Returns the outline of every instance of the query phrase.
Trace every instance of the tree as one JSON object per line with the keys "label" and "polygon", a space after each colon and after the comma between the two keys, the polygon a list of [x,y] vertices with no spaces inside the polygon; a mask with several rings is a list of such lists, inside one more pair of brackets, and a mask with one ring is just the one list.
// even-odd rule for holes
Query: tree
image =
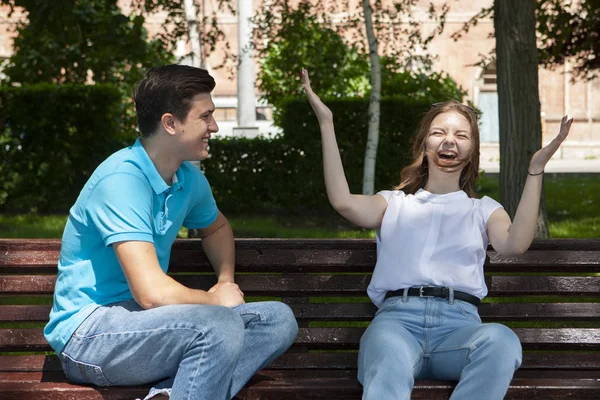
{"label": "tree", "polygon": [[313,73],[311,83],[315,91],[325,98],[329,97],[340,98],[358,96],[364,96],[368,91],[368,63],[356,48],[347,45],[342,38],[335,30],[331,22],[326,15],[321,20],[309,2],[302,2],[294,9],[286,3],[279,4],[280,8],[270,7],[254,17],[255,31],[254,45],[260,70],[259,74],[258,87],[266,101],[274,107],[274,119],[276,124],[280,124],[280,113],[287,98],[295,98],[303,96],[302,88],[299,78],[299,70],[306,68]]}
{"label": "tree", "polygon": [[[427,34],[422,32],[420,23],[413,18],[413,12],[416,6],[417,0],[396,0],[383,3],[378,0],[373,2],[363,1],[360,8],[352,7],[350,0],[338,1],[326,1],[314,3],[308,0],[299,0],[298,9],[302,8],[306,14],[312,15],[315,21],[324,23],[330,30],[335,30],[348,46],[361,55],[367,54],[367,48],[377,43],[377,54],[382,53],[394,58],[405,67],[416,61],[425,69],[431,65],[431,58],[425,54],[419,54],[420,50],[426,50],[428,44],[443,28],[449,7],[445,3],[438,9],[432,3],[427,11],[430,18],[438,23],[438,28]],[[263,21],[263,29],[257,29],[261,35],[258,39],[267,37],[277,40],[274,32],[284,32],[292,27],[284,23],[293,8],[284,0],[271,0],[268,8],[257,16],[259,23]],[[369,143],[365,152],[365,171],[363,175],[363,193],[372,195],[375,170],[378,132],[375,122],[379,117],[375,104],[379,97],[375,91],[370,100],[370,119],[373,123],[369,130]],[[380,78],[380,72],[375,61],[370,69],[371,82],[375,84]],[[255,40],[260,55],[266,41]],[[289,72],[297,75],[296,86],[300,88],[299,69]],[[336,15],[339,20],[332,24],[328,15]],[[317,79],[321,73],[330,74],[320,69],[312,75]],[[318,41],[313,46],[317,52],[323,52]],[[366,42],[364,38],[369,35],[368,30],[373,32],[371,40]],[[314,89],[319,92],[319,82],[315,82]],[[294,42],[299,44],[308,38],[301,38]],[[367,28],[369,18],[372,22],[372,27]],[[311,67],[300,62],[299,67]],[[371,19],[368,12],[372,10]],[[338,76],[337,81],[342,81]]]}
{"label": "tree", "polygon": [[[500,125],[500,190],[502,203],[511,217],[515,214],[526,177],[526,167],[534,152],[541,147],[541,128],[537,70],[539,64],[552,69],[563,64],[567,58],[574,61],[573,78],[591,78],[597,75],[600,64],[600,59],[597,55],[600,50],[600,0],[583,0],[576,2],[565,0],[496,1],[492,7],[484,8],[463,26],[461,30],[452,35],[456,41],[483,17],[492,16],[494,20],[496,43],[495,55],[484,56],[479,64],[485,65],[495,58],[498,70],[499,115]],[[548,237],[545,195],[542,191],[536,237]],[[510,10],[508,4],[519,9],[519,13]]]}
{"label": "tree", "polygon": [[367,36],[370,63],[371,67],[371,89],[368,114],[369,118],[367,142],[364,161],[363,184],[362,193],[370,195],[374,194],[374,190],[376,159],[379,137],[380,108],[381,94],[381,66],[378,47],[378,41],[374,31],[372,15],[372,9],[369,0],[362,0],[365,24],[365,29]]}
{"label": "tree", "polygon": [[225,53],[221,64],[214,66],[216,68],[228,68],[232,74],[235,70],[236,55],[231,52],[230,45],[224,32],[218,24],[218,12],[228,11],[235,15],[233,0],[214,0],[210,2],[210,9],[203,0],[131,0],[132,5],[137,9],[149,14],[158,12],[167,13],[163,25],[164,29],[157,35],[157,39],[167,48],[175,48],[179,40],[186,37],[190,40],[192,60],[201,60],[199,64],[204,65],[207,56],[217,48]]}
{"label": "tree", "polygon": [[[527,176],[527,169],[532,156],[541,146],[541,113],[538,88],[538,58],[535,27],[535,0],[495,0],[494,5],[494,24],[496,40],[496,59],[498,84],[500,143],[500,190],[501,202],[511,218],[514,218]],[[548,237],[547,215],[546,217],[544,190],[542,190],[536,237]],[[516,8],[520,11],[515,13]]]}
{"label": "tree", "polygon": [[18,34],[14,42],[14,51],[4,72],[11,83],[39,83],[43,82],[62,83],[87,83],[91,80],[95,82],[110,83],[130,91],[133,84],[142,77],[145,70],[150,66],[167,62],[171,57],[159,41],[148,41],[146,31],[143,26],[144,19],[141,15],[124,16],[117,5],[117,0],[96,1],[92,0],[57,0],[50,2],[43,0],[0,0],[2,4],[11,6],[11,11],[16,7],[21,7],[28,13],[27,21],[19,22],[16,28]]}
{"label": "tree", "polygon": [[[573,64],[573,79],[591,79],[597,76],[597,72],[600,68],[600,19],[600,0],[580,0],[575,2],[568,0],[536,0],[536,25],[539,64],[551,69],[562,66],[568,58]],[[494,5],[483,8],[474,16],[458,31],[452,34],[452,39],[457,40],[473,26],[477,25],[482,18],[489,17],[494,18]],[[492,49],[491,53],[484,56],[478,64],[484,67],[494,58],[495,49]]]}
{"label": "tree", "polygon": [[188,35],[192,51],[192,66],[200,68],[205,68],[202,52],[202,44],[198,27],[197,14],[197,9],[194,0],[184,0],[184,6],[185,16],[188,27]]}

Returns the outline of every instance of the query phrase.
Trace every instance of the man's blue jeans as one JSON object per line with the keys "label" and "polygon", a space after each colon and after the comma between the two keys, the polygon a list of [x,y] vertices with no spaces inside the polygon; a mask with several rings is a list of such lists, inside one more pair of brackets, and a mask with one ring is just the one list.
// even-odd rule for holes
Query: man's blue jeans
{"label": "man's blue jeans", "polygon": [[159,382],[155,387],[170,393],[171,399],[205,399],[210,400],[231,399],[254,374],[288,349],[294,341],[298,329],[294,315],[288,306],[279,302],[262,302],[248,303],[232,308],[207,305],[170,305],[147,310],[142,309],[134,300],[111,304],[98,308],[81,325],[61,352],[60,357],[64,371],[70,380],[80,383],[89,383],[100,386],[119,385],[135,385]]}
{"label": "man's blue jeans", "polygon": [[358,378],[363,386],[363,399],[370,400],[410,399],[415,379],[453,380],[459,381],[450,399],[457,400],[499,400],[504,398],[515,370],[520,366],[522,357],[521,345],[515,333],[504,325],[492,323],[482,324],[476,306],[464,301],[451,299],[409,297],[405,296],[391,297],[384,302],[361,339],[358,366]]}

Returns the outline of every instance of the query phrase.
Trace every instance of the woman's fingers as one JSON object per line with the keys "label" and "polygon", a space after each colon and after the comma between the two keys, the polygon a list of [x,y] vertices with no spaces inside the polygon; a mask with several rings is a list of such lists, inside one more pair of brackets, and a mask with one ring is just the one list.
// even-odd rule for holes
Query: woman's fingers
{"label": "woman's fingers", "polygon": [[301,71],[301,77],[303,85],[306,90],[310,90],[312,91],[310,84],[310,80],[308,72],[305,68],[302,68]]}
{"label": "woman's fingers", "polygon": [[568,135],[573,119],[568,119],[568,116],[565,115],[562,119],[560,129],[558,135],[547,145],[534,154],[532,161],[532,163],[543,169],[547,163],[554,154],[559,148]]}

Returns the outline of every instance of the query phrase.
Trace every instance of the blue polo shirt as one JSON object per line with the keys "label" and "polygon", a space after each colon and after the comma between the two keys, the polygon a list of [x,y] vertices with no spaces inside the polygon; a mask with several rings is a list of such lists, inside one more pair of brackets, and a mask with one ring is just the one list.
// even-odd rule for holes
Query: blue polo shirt
{"label": "blue polo shirt", "polygon": [[112,246],[114,242],[129,241],[153,242],[161,269],[167,273],[171,247],[182,225],[188,228],[203,228],[216,221],[218,210],[208,182],[200,170],[190,163],[184,162],[176,172],[171,187],[164,181],[138,139],[133,146],[118,151],[105,160],[94,172],[83,188],[76,202],[72,208],[63,234],[54,299],[49,321],[44,330],[45,337],[55,351],[59,353],[80,324],[99,306],[121,301],[134,299]]}

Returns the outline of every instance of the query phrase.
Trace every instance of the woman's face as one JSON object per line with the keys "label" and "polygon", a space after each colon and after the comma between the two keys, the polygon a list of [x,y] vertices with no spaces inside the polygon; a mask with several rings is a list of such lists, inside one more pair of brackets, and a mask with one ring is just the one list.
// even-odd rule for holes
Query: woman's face
{"label": "woman's face", "polygon": [[437,115],[431,123],[426,141],[426,152],[430,168],[436,166],[446,172],[458,166],[462,169],[467,162],[464,162],[471,152],[472,144],[472,134],[469,122],[463,115],[455,111],[450,111]]}

